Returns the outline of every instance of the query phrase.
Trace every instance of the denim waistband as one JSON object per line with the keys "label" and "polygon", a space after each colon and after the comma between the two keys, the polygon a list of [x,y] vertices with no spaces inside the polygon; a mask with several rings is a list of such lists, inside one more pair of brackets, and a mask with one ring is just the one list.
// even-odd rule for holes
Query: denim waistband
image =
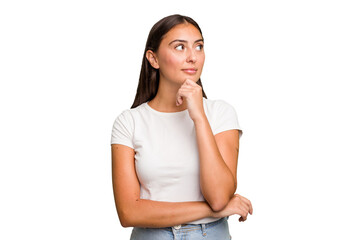
{"label": "denim waistband", "polygon": [[227,220],[230,217],[228,216],[227,216],[212,222],[201,224],[184,224],[171,227],[168,228],[169,230],[173,232],[174,237],[176,236],[176,232],[188,232],[192,231],[199,230],[201,229],[203,237],[207,235],[206,232],[207,229],[213,227],[222,222]]}
{"label": "denim waistband", "polygon": [[177,230],[182,229],[186,229],[190,228],[192,229],[197,227],[200,228],[204,227],[206,228],[217,224],[226,219],[226,220],[230,217],[228,216],[226,217],[224,217],[212,222],[201,224],[183,224],[170,227]]}

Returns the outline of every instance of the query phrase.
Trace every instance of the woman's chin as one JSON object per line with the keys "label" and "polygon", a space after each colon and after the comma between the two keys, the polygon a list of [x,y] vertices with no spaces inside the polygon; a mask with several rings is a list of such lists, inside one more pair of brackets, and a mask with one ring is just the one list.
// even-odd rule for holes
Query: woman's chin
{"label": "woman's chin", "polygon": [[194,81],[192,82],[196,82],[201,78],[198,76],[186,76],[184,81],[187,79]]}

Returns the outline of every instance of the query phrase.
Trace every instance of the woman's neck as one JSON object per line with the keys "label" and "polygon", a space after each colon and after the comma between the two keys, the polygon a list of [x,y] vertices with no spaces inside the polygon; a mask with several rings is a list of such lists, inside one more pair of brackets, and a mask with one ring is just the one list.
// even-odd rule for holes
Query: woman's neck
{"label": "woman's neck", "polygon": [[183,103],[179,106],[176,106],[176,95],[181,85],[175,84],[167,84],[163,82],[165,81],[160,81],[158,90],[156,96],[150,101],[149,102],[150,107],[151,107],[156,110],[162,112],[177,112],[182,111],[187,109],[186,99],[183,99]]}

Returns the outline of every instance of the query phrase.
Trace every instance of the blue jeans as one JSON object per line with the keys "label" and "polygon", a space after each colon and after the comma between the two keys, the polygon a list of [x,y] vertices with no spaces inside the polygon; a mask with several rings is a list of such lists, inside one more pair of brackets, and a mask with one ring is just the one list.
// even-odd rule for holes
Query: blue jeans
{"label": "blue jeans", "polygon": [[130,240],[201,240],[230,240],[231,238],[229,231],[228,222],[229,217],[225,217],[216,221],[204,224],[193,224],[181,225],[181,227],[150,228],[146,228],[134,227],[131,235]]}

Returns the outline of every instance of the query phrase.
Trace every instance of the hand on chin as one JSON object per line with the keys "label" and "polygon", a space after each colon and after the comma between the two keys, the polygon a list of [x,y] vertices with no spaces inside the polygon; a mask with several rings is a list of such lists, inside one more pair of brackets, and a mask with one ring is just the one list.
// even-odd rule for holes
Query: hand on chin
{"label": "hand on chin", "polygon": [[187,78],[181,86],[178,91],[176,95],[176,105],[179,106],[186,100],[187,106],[187,108],[189,112],[190,117],[194,120],[204,117],[203,100],[202,90],[201,86],[196,83],[192,80],[188,78]]}

